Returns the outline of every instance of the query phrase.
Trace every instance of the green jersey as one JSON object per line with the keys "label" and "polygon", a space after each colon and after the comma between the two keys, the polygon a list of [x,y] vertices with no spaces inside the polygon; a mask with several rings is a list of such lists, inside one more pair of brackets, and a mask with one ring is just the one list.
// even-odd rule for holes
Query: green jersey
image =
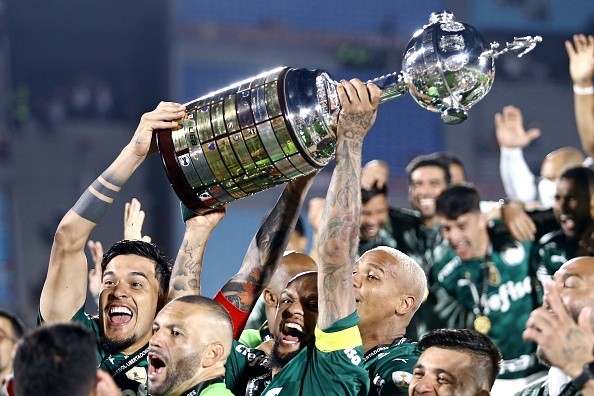
{"label": "green jersey", "polygon": [[366,353],[364,359],[364,365],[369,374],[371,382],[371,389],[368,396],[408,395],[408,389],[412,376],[413,369],[420,355],[420,353],[415,342],[403,337],[396,340],[392,345],[381,345],[377,346]]}
{"label": "green jersey", "polygon": [[210,380],[207,380],[197,385],[181,394],[180,396],[233,396],[233,394],[226,386],[224,382],[224,377],[220,376],[222,377],[217,377]]}
{"label": "green jersey", "polygon": [[[216,383],[218,384],[213,384],[209,386],[199,393],[198,396],[233,396],[233,393],[229,390],[226,387],[224,383]],[[188,394],[188,396],[191,396],[191,394]]]}
{"label": "green jersey", "polygon": [[[429,227],[423,224],[420,214],[416,211],[401,209],[397,210],[393,209],[390,212],[390,226],[397,244],[398,249],[412,258],[421,266],[428,276],[436,262],[440,262],[447,251],[447,245],[442,237],[439,224]],[[428,301],[422,304],[413,317],[407,329],[406,337],[414,339],[418,339],[428,331],[438,328],[448,327],[448,323],[441,320],[439,316],[435,316],[433,307],[437,304],[444,304],[447,299],[432,300],[434,295],[430,295]],[[430,282],[427,287],[432,288]]]}
{"label": "green jersey", "polygon": [[288,395],[367,395],[369,390],[369,379],[368,374],[363,365],[362,340],[357,326],[360,317],[356,312],[338,321],[324,331],[316,328],[315,333],[315,343],[306,346],[274,377],[261,393],[259,389],[247,386],[253,378],[267,377],[263,369],[268,367],[267,359],[263,352],[250,349],[236,342],[226,365],[226,380],[229,388],[237,395],[256,395],[261,394],[265,396]]}
{"label": "green jersey", "polygon": [[262,342],[272,340],[273,338],[269,330],[267,321],[265,321],[263,325],[258,329],[247,329],[243,330],[240,337],[238,341],[242,344],[250,348],[255,348],[259,346]]}
{"label": "green jersey", "polygon": [[576,257],[577,253],[578,245],[577,241],[567,239],[562,230],[557,230],[543,236],[539,241],[538,252],[538,269],[541,280],[551,276],[568,260]]}
{"label": "green jersey", "polygon": [[530,266],[532,243],[514,241],[508,233],[491,235],[490,253],[486,257],[463,261],[451,250],[441,263],[436,265],[432,274],[434,284],[439,286],[470,313],[467,323],[464,327],[474,328],[488,335],[500,349],[504,360],[498,378],[505,379],[523,378],[542,369],[535,357],[536,344],[523,341],[522,334],[528,317],[537,304],[538,296],[533,291],[533,278]]}
{"label": "green jersey", "polygon": [[[143,348],[132,355],[125,355],[121,353],[111,353],[105,349],[105,345],[102,341],[103,335],[99,325],[98,317],[84,312],[84,307],[80,308],[71,320],[91,330],[95,334],[97,341],[97,353],[98,367],[110,374],[116,384],[121,390],[123,396],[147,396],[146,386],[148,367],[147,352],[148,354],[148,345]],[[39,313],[38,322],[43,324],[43,319]]]}

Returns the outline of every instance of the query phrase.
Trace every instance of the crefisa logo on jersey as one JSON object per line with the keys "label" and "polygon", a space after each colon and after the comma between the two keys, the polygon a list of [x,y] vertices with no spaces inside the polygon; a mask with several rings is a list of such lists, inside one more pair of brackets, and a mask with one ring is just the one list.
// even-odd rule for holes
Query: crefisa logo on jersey
{"label": "crefisa logo on jersey", "polygon": [[501,252],[502,261],[506,264],[510,266],[515,266],[519,265],[525,261],[526,255],[526,251],[523,245],[518,241],[514,241],[505,245]]}

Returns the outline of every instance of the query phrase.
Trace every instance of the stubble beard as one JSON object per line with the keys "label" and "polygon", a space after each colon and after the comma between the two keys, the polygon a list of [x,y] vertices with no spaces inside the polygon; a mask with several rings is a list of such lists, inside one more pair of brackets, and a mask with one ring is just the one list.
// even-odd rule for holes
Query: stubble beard
{"label": "stubble beard", "polygon": [[280,339],[276,339],[274,343],[270,358],[270,368],[276,368],[281,369],[288,363],[300,352],[302,348],[298,350],[290,352],[285,354],[281,354],[279,350]]}
{"label": "stubble beard", "polygon": [[[167,395],[174,389],[190,378],[194,377],[200,364],[202,356],[202,351],[190,354],[181,359],[173,366],[167,368],[167,374],[165,379],[160,385],[152,387],[149,385],[148,390],[149,394],[155,396]],[[192,386],[196,386],[198,384],[192,384]],[[186,391],[190,389],[185,389],[181,391]]]}

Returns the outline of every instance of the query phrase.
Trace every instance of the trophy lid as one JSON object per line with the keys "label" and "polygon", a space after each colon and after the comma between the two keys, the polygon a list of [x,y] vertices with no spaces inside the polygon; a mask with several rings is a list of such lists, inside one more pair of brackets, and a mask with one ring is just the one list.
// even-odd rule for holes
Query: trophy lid
{"label": "trophy lid", "polygon": [[443,10],[445,11],[437,12],[432,12],[429,17],[429,24],[442,23],[451,22],[455,20],[454,14],[451,11],[447,10]]}

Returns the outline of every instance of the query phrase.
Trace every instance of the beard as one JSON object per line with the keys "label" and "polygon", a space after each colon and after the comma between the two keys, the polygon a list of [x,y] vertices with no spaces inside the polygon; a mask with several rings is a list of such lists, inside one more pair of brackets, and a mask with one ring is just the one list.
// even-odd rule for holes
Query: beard
{"label": "beard", "polygon": [[300,352],[302,348],[298,349],[298,350],[282,354],[279,350],[280,339],[276,339],[274,343],[270,358],[270,368],[282,368],[288,363]]}
{"label": "beard", "polygon": [[135,333],[125,338],[115,339],[110,340],[103,336],[101,342],[104,349],[110,354],[118,353],[125,349],[129,348],[131,346],[138,340]]}
{"label": "beard", "polygon": [[536,356],[539,362],[543,365],[547,367],[551,367],[552,365],[545,353],[539,345],[537,345],[536,354]]}
{"label": "beard", "polygon": [[[167,373],[166,377],[162,383],[151,387],[149,383],[148,391],[150,395],[159,396],[168,394],[181,384],[194,376],[200,364],[202,356],[202,351],[190,354],[181,359],[173,365],[167,367]],[[190,389],[185,389],[181,391],[186,391]],[[196,383],[191,386],[199,385]]]}

